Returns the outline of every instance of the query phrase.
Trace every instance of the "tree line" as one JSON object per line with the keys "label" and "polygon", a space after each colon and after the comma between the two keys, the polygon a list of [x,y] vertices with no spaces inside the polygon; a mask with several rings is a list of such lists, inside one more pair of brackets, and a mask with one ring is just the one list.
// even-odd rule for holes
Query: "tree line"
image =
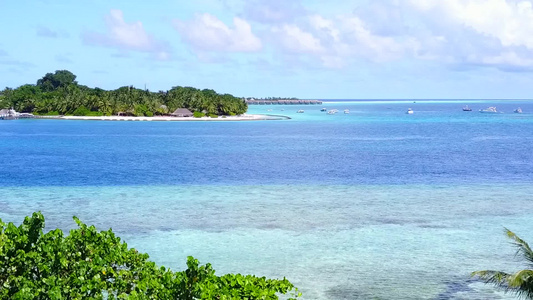
{"label": "tree line", "polygon": [[129,86],[121,87],[115,90],[105,90],[98,88],[91,88],[77,83],[76,75],[66,70],[59,70],[54,73],[48,73],[34,84],[26,84],[14,89],[5,87],[0,93],[0,108],[13,108],[17,111],[46,115],[121,115],[143,116],[166,115],[172,113],[178,108],[186,108],[194,112],[213,115],[236,115],[245,113],[248,105],[241,99],[228,94],[219,94],[210,88],[201,90],[196,88],[176,86],[167,91],[153,92]]}

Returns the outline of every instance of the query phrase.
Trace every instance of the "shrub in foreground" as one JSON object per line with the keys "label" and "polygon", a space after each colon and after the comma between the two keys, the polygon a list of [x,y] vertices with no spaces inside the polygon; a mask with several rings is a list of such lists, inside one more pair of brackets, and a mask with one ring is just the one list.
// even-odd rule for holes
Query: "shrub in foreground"
{"label": "shrub in foreground", "polygon": [[61,230],[57,229],[44,233],[44,216],[39,212],[25,218],[24,222],[18,227],[12,223],[6,224],[0,220],[0,299],[278,299],[277,294],[288,294],[295,298],[299,296],[296,288],[286,279],[279,280],[249,275],[231,274],[216,276],[210,264],[202,265],[192,257],[188,257],[186,270],[174,272],[164,267],[159,267],[148,260],[149,256],[131,248],[111,231],[99,231],[93,226],[87,226],[74,216],[79,228],[71,231],[66,237]]}

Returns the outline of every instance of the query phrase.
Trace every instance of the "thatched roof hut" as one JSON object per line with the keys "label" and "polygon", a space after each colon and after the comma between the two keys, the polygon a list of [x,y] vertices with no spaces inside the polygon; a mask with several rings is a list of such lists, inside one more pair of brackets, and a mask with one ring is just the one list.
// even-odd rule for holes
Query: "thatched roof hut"
{"label": "thatched roof hut", "polygon": [[193,115],[193,114],[190,110],[183,108],[179,108],[175,110],[171,115],[177,117],[192,117]]}

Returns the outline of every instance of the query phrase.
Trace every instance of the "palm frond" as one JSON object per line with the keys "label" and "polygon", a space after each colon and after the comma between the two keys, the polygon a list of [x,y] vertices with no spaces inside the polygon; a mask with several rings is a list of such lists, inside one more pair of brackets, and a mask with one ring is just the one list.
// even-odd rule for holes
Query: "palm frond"
{"label": "palm frond", "polygon": [[477,276],[486,283],[492,284],[502,291],[507,292],[514,293],[519,296],[524,297],[528,299],[533,299],[533,287],[532,282],[533,274],[533,270],[522,270],[514,274],[510,274],[503,272],[499,271],[487,270],[482,271],[477,271],[470,274],[473,276]]}
{"label": "palm frond", "polygon": [[482,271],[476,271],[471,273],[472,278],[473,277],[478,277],[486,283],[490,283],[495,285],[498,287],[506,289],[509,287],[509,281],[512,275],[504,272],[491,270],[484,270]]}
{"label": "palm frond", "polygon": [[520,255],[524,257],[529,264],[533,264],[533,252],[527,242],[526,242],[520,238],[514,233],[508,229],[506,227],[505,229],[506,235],[511,239],[513,240],[513,244],[517,247],[517,251],[515,255]]}
{"label": "palm frond", "polygon": [[[490,270],[478,271],[471,273],[471,276],[478,277],[486,283],[492,284],[506,292],[511,292],[527,299],[533,299],[533,270],[529,269],[524,269],[512,274],[499,271]],[[517,251],[515,255],[519,255],[525,259],[529,265],[533,266],[533,252],[528,244],[507,228],[505,228],[506,235],[512,240],[514,245],[517,247]]]}
{"label": "palm frond", "polygon": [[517,294],[522,295],[530,299],[533,299],[533,270],[520,270],[514,274],[509,277],[509,287],[514,290]]}

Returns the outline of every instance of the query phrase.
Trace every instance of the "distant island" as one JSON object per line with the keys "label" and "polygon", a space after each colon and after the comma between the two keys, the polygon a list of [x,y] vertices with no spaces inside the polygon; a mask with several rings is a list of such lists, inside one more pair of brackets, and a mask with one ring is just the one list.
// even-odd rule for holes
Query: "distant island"
{"label": "distant island", "polygon": [[247,111],[247,103],[242,99],[229,94],[219,94],[209,88],[201,90],[196,88],[176,86],[167,91],[153,92],[129,86],[121,87],[115,90],[105,90],[98,88],[91,88],[77,83],[75,75],[67,70],[59,70],[54,73],[48,73],[34,84],[26,84],[14,89],[5,87],[0,93],[0,109],[12,108],[19,112],[40,115],[105,116],[136,116],[141,117],[168,116],[179,109],[190,111],[195,117],[212,116],[231,116],[243,114]]}

